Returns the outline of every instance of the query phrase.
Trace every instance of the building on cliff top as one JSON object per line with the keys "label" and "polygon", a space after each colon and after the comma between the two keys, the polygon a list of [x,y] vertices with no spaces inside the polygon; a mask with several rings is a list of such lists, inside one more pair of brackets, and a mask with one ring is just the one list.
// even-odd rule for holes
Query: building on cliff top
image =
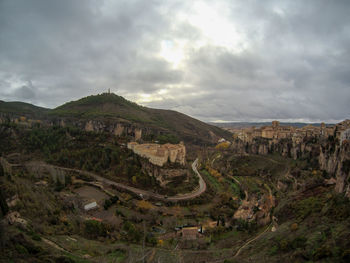
{"label": "building on cliff top", "polygon": [[[301,128],[298,128],[290,126],[280,126],[280,123],[277,121],[273,121],[271,126],[264,126],[259,128],[253,127],[245,128],[235,132],[233,137],[238,138],[245,142],[252,142],[254,138],[260,137],[268,139],[272,139],[275,143],[282,139],[289,138],[317,136],[322,137],[327,137],[334,134],[335,127],[327,127],[323,122],[320,127],[309,125],[307,125]],[[345,127],[350,127],[350,121],[347,120],[337,125],[338,129],[337,137],[340,138],[341,134],[347,128]]]}
{"label": "building on cliff top", "polygon": [[178,163],[182,165],[185,165],[186,148],[182,142],[179,144],[165,144],[163,145],[151,143],[139,144],[136,142],[129,142],[127,146],[132,151],[136,154],[140,155],[142,157],[146,158],[153,164],[159,166],[163,166],[166,162],[170,161],[172,163]]}

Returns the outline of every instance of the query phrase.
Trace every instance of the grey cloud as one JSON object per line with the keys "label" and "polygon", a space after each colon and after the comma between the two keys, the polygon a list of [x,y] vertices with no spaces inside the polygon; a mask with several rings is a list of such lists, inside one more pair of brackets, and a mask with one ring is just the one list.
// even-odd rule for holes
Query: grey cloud
{"label": "grey cloud", "polygon": [[[349,118],[350,110],[348,103],[350,96],[350,32],[349,1],[300,1],[279,1],[275,0],[217,1],[228,5],[229,19],[245,37],[247,48],[239,53],[226,48],[207,44],[198,49],[191,45],[203,37],[202,32],[187,21],[177,19],[184,13],[192,15],[192,2],[171,0],[165,1],[92,1],[2,0],[0,6],[0,100],[21,100],[36,103],[42,106],[55,107],[67,101],[93,94],[104,92],[109,88],[120,95],[136,98],[138,94],[146,93],[158,99],[144,104],[153,107],[174,109],[206,121],[221,120],[296,119],[325,120]],[[179,40],[187,43],[182,67],[176,69],[159,55],[162,40]],[[159,95],[160,89],[166,89],[166,94]],[[214,2],[202,0],[210,6]]]}

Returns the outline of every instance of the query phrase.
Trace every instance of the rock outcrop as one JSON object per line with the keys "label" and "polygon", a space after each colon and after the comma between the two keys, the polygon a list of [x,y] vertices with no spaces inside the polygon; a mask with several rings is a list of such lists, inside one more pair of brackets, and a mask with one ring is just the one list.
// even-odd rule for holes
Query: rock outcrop
{"label": "rock outcrop", "polygon": [[335,191],[339,193],[345,193],[350,196],[350,185],[348,181],[350,170],[350,119],[337,124],[333,127],[326,128],[324,124],[320,127],[313,127],[307,126],[299,132],[287,136],[283,135],[282,137],[278,135],[279,128],[278,123],[274,123],[271,129],[267,129],[272,131],[271,136],[261,136],[262,133],[250,133],[251,137],[245,135],[240,138],[237,135],[231,145],[231,149],[234,153],[243,155],[246,154],[256,154],[263,155],[276,152],[285,157],[296,159],[301,158],[313,161],[318,162],[321,171],[323,170],[336,179]]}

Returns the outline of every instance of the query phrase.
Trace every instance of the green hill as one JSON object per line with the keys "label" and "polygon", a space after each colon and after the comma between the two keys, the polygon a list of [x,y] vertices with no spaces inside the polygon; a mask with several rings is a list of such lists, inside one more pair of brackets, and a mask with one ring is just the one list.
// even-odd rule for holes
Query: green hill
{"label": "green hill", "polygon": [[178,139],[197,144],[204,144],[216,142],[218,138],[223,137],[229,139],[232,134],[218,127],[205,123],[181,113],[175,111],[169,110],[154,109],[141,106],[115,94],[105,94],[96,95],[85,97],[76,101],[71,101],[51,110],[21,102],[4,102],[0,101],[0,113],[11,114],[18,116],[24,116],[32,118],[51,120],[55,120],[59,119],[68,120],[69,123],[82,122],[89,120],[97,120],[107,124],[115,122],[122,123],[150,131],[149,134],[153,134],[158,135],[163,134],[172,135]]}
{"label": "green hill", "polygon": [[76,101],[69,102],[50,111],[50,116],[85,119],[93,119],[113,121],[113,120],[133,124],[145,128],[158,129],[165,133],[172,134],[183,140],[188,141],[204,143],[212,142],[214,137],[219,137],[230,138],[230,134],[222,129],[205,123],[178,112],[170,110],[153,109],[141,106],[129,101],[118,95],[105,93],[99,95],[89,96]]}
{"label": "green hill", "polygon": [[8,102],[0,101],[0,113],[18,115],[34,118],[39,118],[44,116],[50,110],[45,108],[36,106],[28,103],[15,101],[16,102]]}

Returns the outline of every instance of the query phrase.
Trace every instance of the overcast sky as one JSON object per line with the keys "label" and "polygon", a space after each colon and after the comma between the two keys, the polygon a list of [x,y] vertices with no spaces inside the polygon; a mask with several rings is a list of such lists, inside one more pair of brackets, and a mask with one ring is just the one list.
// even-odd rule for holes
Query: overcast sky
{"label": "overcast sky", "polygon": [[154,108],[173,109],[205,121],[258,121],[277,119],[287,121],[335,121],[350,118],[350,1],[346,0],[299,0],[282,1],[254,0],[179,1],[167,0],[158,1],[110,0],[0,0],[0,100],[11,101],[23,101],[52,108],[69,101],[108,90],[140,104]]}

